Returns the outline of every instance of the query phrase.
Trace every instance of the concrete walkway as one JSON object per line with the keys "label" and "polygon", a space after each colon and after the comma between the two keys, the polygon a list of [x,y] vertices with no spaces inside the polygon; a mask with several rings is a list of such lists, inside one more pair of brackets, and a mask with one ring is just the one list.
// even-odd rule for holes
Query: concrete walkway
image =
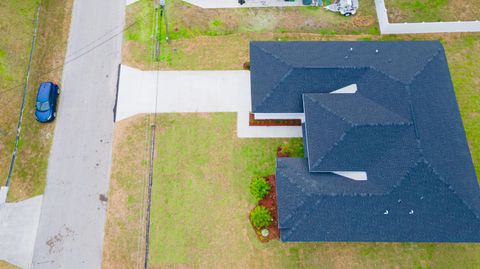
{"label": "concrete walkway", "polygon": [[30,268],[32,260],[36,235],[39,221],[43,196],[37,196],[17,203],[0,203],[0,260],[4,260],[21,268]]}
{"label": "concrete walkway", "polygon": [[389,23],[387,10],[385,5],[384,0],[375,0],[376,10],[381,34],[408,34],[431,33],[458,32],[480,32],[480,21],[447,22],[434,22],[412,23]]}
{"label": "concrete walkway", "polygon": [[199,7],[208,9],[219,8],[242,8],[265,7],[286,7],[299,6],[303,6],[302,2],[301,0],[289,1],[287,2],[283,0],[246,0],[245,4],[241,5],[238,2],[238,0],[183,0],[186,2]]}
{"label": "concrete walkway", "polygon": [[[175,113],[218,112],[237,112],[237,136],[242,137],[302,137],[301,127],[273,127],[249,126],[249,113],[251,109],[250,84],[250,73],[245,71],[143,71],[122,65],[119,86],[116,116],[117,121],[127,118],[140,113]],[[158,80],[158,97],[155,91]]]}

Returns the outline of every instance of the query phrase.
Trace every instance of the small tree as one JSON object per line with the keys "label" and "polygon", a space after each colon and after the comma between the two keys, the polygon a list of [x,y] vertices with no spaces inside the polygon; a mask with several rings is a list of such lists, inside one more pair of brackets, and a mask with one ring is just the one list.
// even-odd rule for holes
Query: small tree
{"label": "small tree", "polygon": [[250,191],[253,196],[257,201],[263,199],[269,192],[271,188],[271,185],[263,178],[254,178],[251,182],[250,187]]}
{"label": "small tree", "polygon": [[258,206],[256,207],[255,207],[250,216],[252,224],[258,229],[260,229],[266,227],[270,225],[272,221],[272,217],[270,211],[266,208],[263,206]]}

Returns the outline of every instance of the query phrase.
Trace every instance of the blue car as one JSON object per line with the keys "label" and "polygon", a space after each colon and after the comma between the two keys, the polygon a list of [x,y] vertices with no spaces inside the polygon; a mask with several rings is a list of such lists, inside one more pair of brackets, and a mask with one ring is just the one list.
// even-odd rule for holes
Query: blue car
{"label": "blue car", "polygon": [[52,121],[55,119],[57,110],[57,102],[60,91],[59,86],[52,82],[42,82],[39,87],[36,100],[36,106],[35,117],[38,121],[43,123]]}

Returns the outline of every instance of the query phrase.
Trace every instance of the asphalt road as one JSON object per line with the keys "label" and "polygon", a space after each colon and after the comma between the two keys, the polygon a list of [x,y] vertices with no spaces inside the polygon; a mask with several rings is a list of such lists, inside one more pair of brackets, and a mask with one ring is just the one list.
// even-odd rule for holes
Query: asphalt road
{"label": "asphalt road", "polygon": [[106,41],[121,30],[124,22],[125,0],[75,0],[73,10],[67,53],[67,61],[83,53],[89,52],[64,67],[61,99],[47,174],[47,183],[42,208],[32,264],[34,268],[101,268],[102,248],[106,215],[106,197],[108,190],[111,161],[113,126],[113,118],[118,66],[121,60],[121,51],[122,35]]}

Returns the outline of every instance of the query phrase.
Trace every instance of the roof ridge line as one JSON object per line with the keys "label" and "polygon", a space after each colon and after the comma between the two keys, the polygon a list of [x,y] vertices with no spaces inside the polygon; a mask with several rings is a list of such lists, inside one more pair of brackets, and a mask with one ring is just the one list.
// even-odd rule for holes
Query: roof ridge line
{"label": "roof ridge line", "polygon": [[289,77],[292,72],[294,68],[291,67],[285,74],[279,82],[270,90],[266,93],[264,98],[262,100],[260,105],[262,105],[266,102],[265,101],[269,99],[272,93],[274,93],[277,88],[284,82],[287,77]]}
{"label": "roof ridge line", "polygon": [[[401,118],[407,121],[399,124],[391,123],[393,124],[355,124],[341,116],[340,116],[326,107],[324,105],[317,102],[311,98],[309,98],[311,101],[317,104],[323,108],[324,108],[324,110],[346,122],[350,127],[348,130],[344,131],[338,140],[324,153],[322,157],[318,159],[315,163],[312,164],[312,168],[316,166],[323,161],[324,158],[336,147],[343,141],[349,131],[350,132],[353,128],[357,127],[368,126],[372,127],[375,126],[383,126],[387,127],[392,126],[410,126],[414,123],[405,119],[401,116],[394,112],[390,110],[388,111],[390,111]],[[370,99],[366,98],[367,99],[371,101]],[[309,168],[310,170],[310,165]]]}
{"label": "roof ridge line", "polygon": [[440,53],[441,49],[439,48],[438,48],[435,54],[434,54],[427,60],[422,68],[415,73],[411,79],[406,85],[410,85],[419,75],[425,71],[427,65],[435,59]]}
{"label": "roof ridge line", "polygon": [[293,67],[290,63],[279,57],[271,52],[266,50],[260,46],[259,46],[254,43],[250,43],[261,51],[268,55],[269,55],[278,61],[286,65],[289,69],[279,82],[270,90],[265,94],[265,96],[259,105],[255,106],[257,107],[263,105],[264,105],[265,102],[271,95],[275,90],[285,79],[287,77],[291,74]]}
{"label": "roof ridge line", "polygon": [[[354,123],[353,123],[344,117],[339,115],[333,111],[329,108],[310,97],[308,95],[310,94],[306,93],[308,94],[303,93],[304,97],[306,95],[312,102],[321,107],[326,111],[335,116],[339,118],[343,121],[347,123],[351,126],[353,127],[354,125]],[[317,93],[320,94],[331,94],[329,93]],[[304,110],[305,112],[305,108],[304,106]],[[306,119],[305,122],[307,122]],[[306,112],[305,114],[307,114]]]}
{"label": "roof ridge line", "polygon": [[[396,125],[401,126],[406,125],[410,125],[414,124],[410,120],[406,119],[402,116],[388,108],[368,98],[357,92],[358,93],[354,93],[354,94],[371,102],[379,107],[380,107],[386,110],[400,118],[405,122],[398,123],[388,122],[384,124],[385,123],[370,124],[372,123],[358,124],[354,123],[339,115],[323,104],[318,102],[315,100],[311,98],[309,98],[311,101],[320,106],[325,110],[338,117],[350,124],[352,127],[361,126],[385,126]],[[331,94],[329,93],[314,93],[317,94]]]}
{"label": "roof ridge line", "polygon": [[[290,227],[288,232],[287,233],[286,238],[290,237],[292,233],[296,230],[298,226],[306,217],[310,215],[312,211],[311,210],[307,210],[307,212],[298,218],[297,219],[292,226],[293,227]],[[310,196],[307,198],[316,200],[313,206],[316,208],[320,202],[320,200],[323,198],[321,197]]]}
{"label": "roof ridge line", "polygon": [[451,184],[450,184],[440,175],[429,161],[424,157],[423,156],[422,160],[443,183],[448,186],[448,189],[459,198],[461,202],[465,205],[476,218],[479,222],[480,221],[480,217],[461,197],[457,195],[457,193]]}
{"label": "roof ridge line", "polygon": [[252,44],[265,53],[271,56],[281,62],[289,66],[292,66],[292,64],[279,57],[271,52],[266,50],[263,48],[254,44],[253,42]]}
{"label": "roof ridge line", "polygon": [[[312,167],[314,167],[316,166],[323,161],[324,158],[336,147],[343,141],[347,134],[347,133],[353,129],[352,126],[349,129],[343,132],[338,140],[327,150],[323,156],[313,163]],[[310,166],[309,168],[311,168]]]}
{"label": "roof ridge line", "polygon": [[[312,164],[312,168],[320,164],[330,152],[342,142],[345,138],[347,134],[355,128],[362,127],[371,127],[380,126],[384,127],[403,126],[410,126],[413,124],[411,123],[403,123],[401,124],[397,124],[385,125],[377,124],[379,125],[374,124],[350,125],[351,126],[347,131],[343,132],[339,139],[324,153],[322,157],[318,159],[315,163]],[[314,173],[316,172],[314,171],[308,171]]]}
{"label": "roof ridge line", "polygon": [[[409,170],[401,179],[397,181],[397,183],[392,185],[392,188],[388,192],[382,193],[359,193],[347,194],[343,193],[342,196],[347,196],[351,197],[356,196],[360,196],[364,197],[369,196],[369,197],[374,196],[383,196],[390,195],[396,188],[400,187],[402,183],[410,173],[411,170],[416,167],[421,163],[425,163],[438,178],[441,182],[445,184],[450,191],[457,196],[460,200],[472,213],[478,221],[480,221],[480,217],[462,198],[458,196],[455,190],[452,185],[445,181],[443,177],[440,175],[426,158],[422,157],[421,156]],[[325,194],[318,195],[316,194],[311,196],[326,196],[333,197],[339,194],[333,195],[323,193]]]}
{"label": "roof ridge line", "polygon": [[[291,184],[296,188],[300,190],[302,194],[305,194],[305,195],[307,198],[307,199],[314,196],[314,195],[306,193],[305,193],[304,188],[295,183],[295,180],[291,180],[293,179],[287,174],[283,172],[282,175],[286,177]],[[287,221],[292,218],[296,211],[306,203],[305,200],[301,200],[301,203],[297,204],[293,210],[286,216],[285,220]]]}
{"label": "roof ridge line", "polygon": [[407,86],[407,84],[403,82],[399,79],[383,71],[378,69],[373,66],[367,66],[371,69],[377,72],[382,74],[387,77],[396,82],[398,82],[405,86],[406,84]]}

